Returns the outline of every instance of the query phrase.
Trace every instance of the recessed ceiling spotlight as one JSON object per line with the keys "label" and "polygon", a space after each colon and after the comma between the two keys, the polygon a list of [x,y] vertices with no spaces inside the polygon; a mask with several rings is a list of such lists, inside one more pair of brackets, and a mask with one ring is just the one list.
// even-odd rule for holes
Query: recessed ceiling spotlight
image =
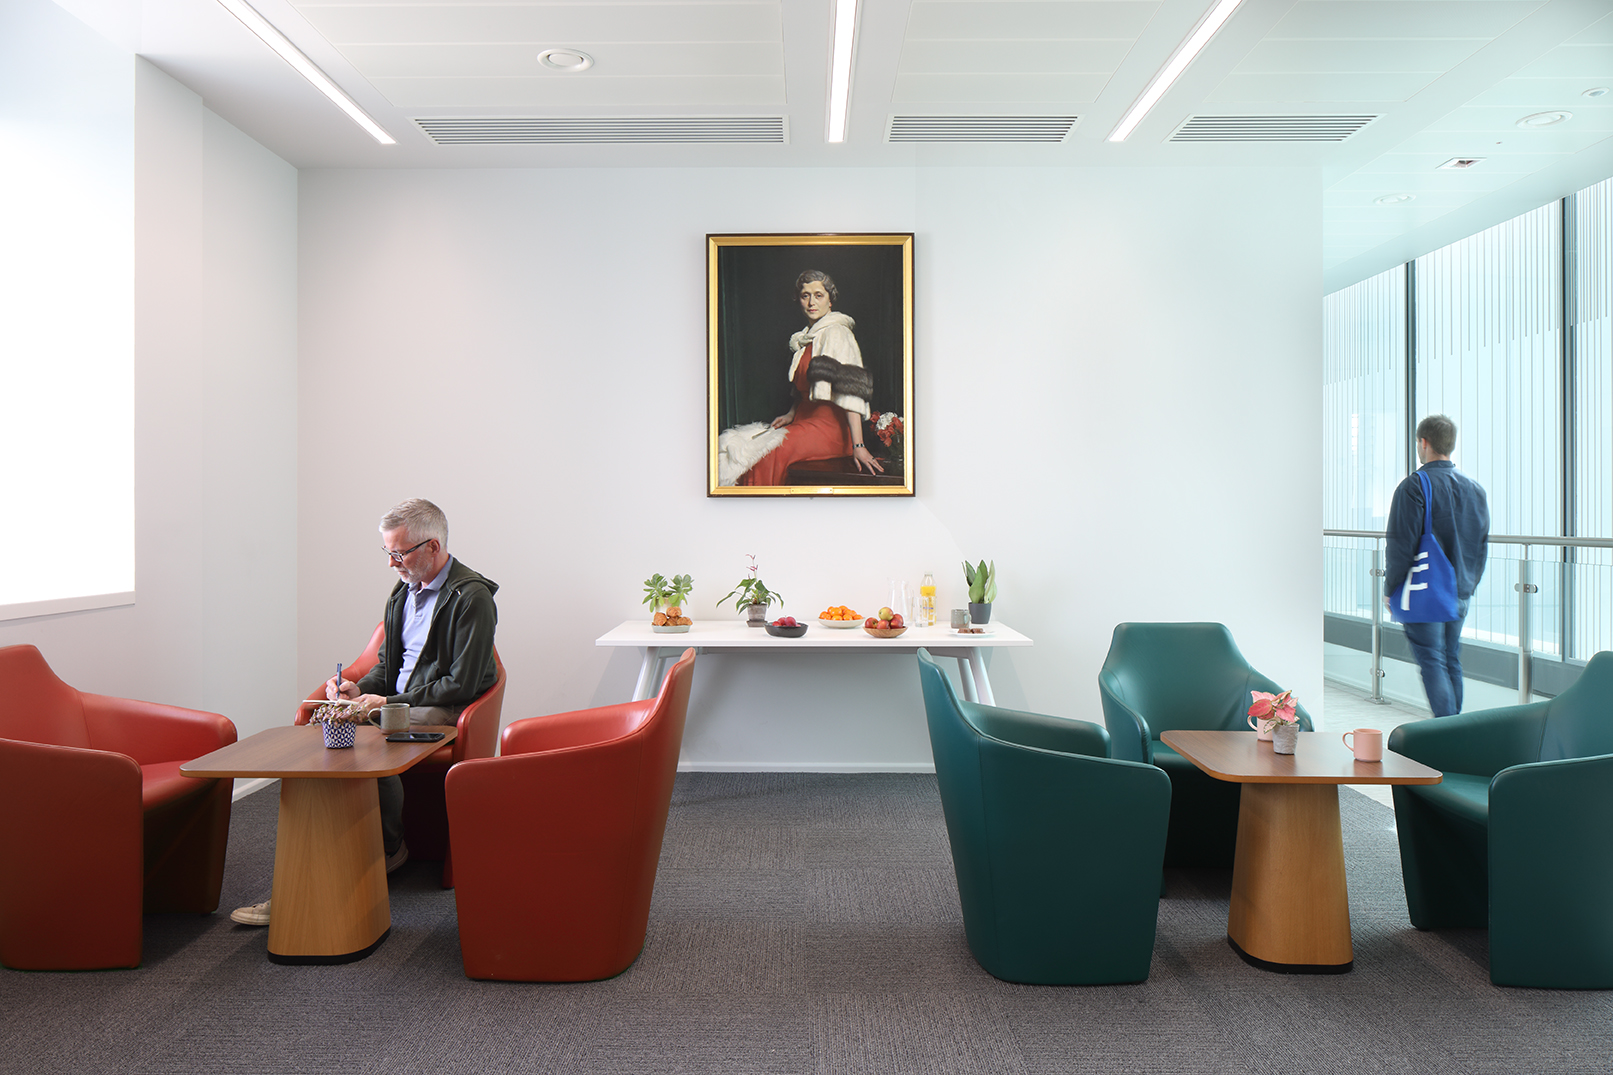
{"label": "recessed ceiling spotlight", "polygon": [[580,72],[588,69],[594,65],[594,58],[580,50],[563,48],[547,49],[540,53],[537,58],[540,64],[554,70],[570,72]]}
{"label": "recessed ceiling spotlight", "polygon": [[1404,204],[1415,200],[1416,195],[1408,193],[1386,194],[1375,199],[1373,204],[1383,206],[1388,206]]}
{"label": "recessed ceiling spotlight", "polygon": [[1595,87],[1582,92],[1583,97],[1594,99],[1599,98],[1609,93],[1609,87]]}
{"label": "recessed ceiling spotlight", "polygon": [[1565,111],[1549,111],[1528,115],[1516,121],[1516,126],[1524,129],[1543,128],[1564,122],[1572,118],[1572,113]]}
{"label": "recessed ceiling spotlight", "polygon": [[1486,158],[1454,158],[1438,166],[1438,170],[1463,170],[1471,168],[1483,162]]}

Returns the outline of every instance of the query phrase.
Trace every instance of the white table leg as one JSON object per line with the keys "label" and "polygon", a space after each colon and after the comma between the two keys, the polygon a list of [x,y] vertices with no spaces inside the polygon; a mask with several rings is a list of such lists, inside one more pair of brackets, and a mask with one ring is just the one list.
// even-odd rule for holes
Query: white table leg
{"label": "white table leg", "polygon": [[977,647],[969,650],[968,665],[969,671],[972,675],[978,702],[987,705],[996,705],[981,649]]}
{"label": "white table leg", "polygon": [[[971,673],[970,664],[970,658],[961,655],[957,657],[960,683],[965,700],[973,703],[979,701],[976,691],[975,682]],[[976,651],[970,650],[971,655]]]}
{"label": "white table leg", "polygon": [[644,647],[639,675],[633,697],[634,701],[645,700],[651,697],[654,690],[660,663],[658,646]]}

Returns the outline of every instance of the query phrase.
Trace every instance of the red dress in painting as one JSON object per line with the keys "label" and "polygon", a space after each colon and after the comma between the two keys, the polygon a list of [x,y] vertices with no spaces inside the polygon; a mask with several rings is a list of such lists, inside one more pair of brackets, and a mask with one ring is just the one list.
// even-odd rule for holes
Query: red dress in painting
{"label": "red dress in painting", "polygon": [[766,455],[741,477],[737,484],[748,486],[787,485],[786,474],[794,463],[806,460],[842,457],[852,454],[851,432],[844,411],[831,401],[810,399],[811,381],[808,375],[813,345],[809,343],[799,361],[792,386],[797,395],[794,420],[785,428],[786,434],[782,443]]}

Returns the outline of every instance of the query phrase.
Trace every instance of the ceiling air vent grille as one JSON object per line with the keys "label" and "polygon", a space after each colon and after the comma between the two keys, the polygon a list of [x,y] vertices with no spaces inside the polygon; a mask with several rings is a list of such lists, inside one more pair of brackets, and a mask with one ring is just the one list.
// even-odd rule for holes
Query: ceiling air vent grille
{"label": "ceiling air vent grille", "polygon": [[1199,115],[1190,117],[1171,137],[1171,142],[1334,142],[1343,141],[1375,120],[1377,115]]}
{"label": "ceiling air vent grille", "polygon": [[785,119],[780,116],[728,116],[694,117],[667,116],[663,117],[510,117],[480,118],[442,117],[416,118],[415,122],[439,145],[634,144],[653,143],[782,143],[786,141]]}
{"label": "ceiling air vent grille", "polygon": [[997,142],[1038,143],[1057,143],[1063,140],[1080,117],[1075,115],[1043,116],[976,115],[972,116],[891,116],[887,136],[887,142],[968,143]]}

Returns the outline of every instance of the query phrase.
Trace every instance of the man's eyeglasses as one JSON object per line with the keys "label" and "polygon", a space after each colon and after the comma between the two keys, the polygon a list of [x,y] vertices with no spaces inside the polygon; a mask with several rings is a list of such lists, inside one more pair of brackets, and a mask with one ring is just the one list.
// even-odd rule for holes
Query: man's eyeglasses
{"label": "man's eyeglasses", "polygon": [[410,548],[399,552],[394,552],[383,547],[383,551],[390,559],[393,563],[400,563],[408,556],[434,539],[427,539]]}

